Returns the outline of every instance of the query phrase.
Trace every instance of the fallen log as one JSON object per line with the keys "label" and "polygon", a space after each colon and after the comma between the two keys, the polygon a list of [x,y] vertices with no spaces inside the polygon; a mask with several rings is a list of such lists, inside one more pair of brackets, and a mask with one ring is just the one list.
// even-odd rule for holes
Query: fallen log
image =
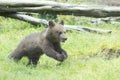
{"label": "fallen log", "polygon": [[[25,21],[34,25],[38,25],[43,24],[47,26],[48,26],[48,21],[47,20],[35,18],[24,14],[10,13],[8,14],[0,14],[1,16],[15,18],[13,19],[18,19],[24,21]],[[112,31],[110,30],[103,30],[91,28],[85,27],[81,26],[83,27],[79,26],[67,25],[65,25],[66,30],[71,30],[69,31],[74,30],[75,30],[79,32],[81,31],[84,32],[89,32],[101,34],[112,33]]]}
{"label": "fallen log", "polygon": [[66,15],[82,16],[95,17],[115,17],[120,16],[120,7],[116,7],[100,6],[83,6],[72,4],[61,3],[50,1],[37,1],[39,0],[31,1],[26,0],[28,1],[19,0],[21,1],[17,0],[3,0],[5,1],[0,1],[0,13],[5,12],[31,12],[42,13],[46,13],[53,14],[51,13]]}
{"label": "fallen log", "polygon": [[0,7],[0,12],[28,12],[43,13],[52,14],[52,13],[64,15],[69,15],[80,16],[95,17],[115,17],[120,16],[120,7],[92,7],[88,6],[76,7],[65,7],[67,8],[61,7],[57,7],[47,6],[43,6],[41,7],[28,7],[14,8],[10,8]]}
{"label": "fallen log", "polygon": [[3,16],[12,18],[21,20],[27,22],[28,22],[34,25],[40,25],[41,24],[48,25],[48,21],[44,20],[45,19],[40,19],[32,17],[27,15],[21,14],[11,13],[13,14],[8,13],[10,14],[3,13],[5,14],[0,14]]}
{"label": "fallen log", "polygon": [[3,7],[33,7],[46,6],[65,6],[63,7],[68,6],[76,6],[76,4],[72,4],[62,3],[51,1],[47,1],[43,0],[45,1],[41,0],[0,0],[0,6]]}
{"label": "fallen log", "polygon": [[89,20],[88,22],[90,22],[92,24],[99,25],[104,23],[115,24],[120,24],[120,17],[109,17],[105,18],[99,18],[95,19],[97,18]]}
{"label": "fallen log", "polygon": [[69,30],[71,30],[69,29],[79,31],[88,32],[101,34],[113,33],[112,32],[111,30],[104,30],[92,28],[80,26],[67,25],[65,25],[66,29]]}
{"label": "fallen log", "polygon": [[101,18],[101,21],[107,22],[116,21],[120,21],[120,17],[108,17],[106,18]]}

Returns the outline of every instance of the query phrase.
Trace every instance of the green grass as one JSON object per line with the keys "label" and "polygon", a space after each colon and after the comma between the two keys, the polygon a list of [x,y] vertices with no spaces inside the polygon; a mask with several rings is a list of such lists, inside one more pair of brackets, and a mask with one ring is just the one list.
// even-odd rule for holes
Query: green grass
{"label": "green grass", "polygon": [[[26,67],[25,64],[26,66],[28,60],[25,58],[24,58],[19,62],[21,63],[15,63],[7,58],[7,57],[16,47],[21,40],[27,35],[34,32],[38,32],[44,29],[44,27],[41,27],[37,26],[37,27],[30,25],[30,24],[15,20],[11,19],[6,19],[2,17],[0,17],[0,80],[119,80],[120,78],[120,58],[114,58],[110,60],[106,60],[100,57],[89,57],[89,55],[94,54],[99,54],[102,49],[107,48],[120,49],[120,29],[119,25],[106,24],[102,24],[98,26],[93,25],[91,24],[81,23],[77,23],[77,25],[81,25],[99,28],[104,29],[108,29],[113,31],[113,33],[111,34],[102,35],[98,34],[90,33],[84,33],[80,32],[80,33],[75,32],[75,31],[71,33],[69,32],[67,32],[68,40],[64,43],[62,43],[62,47],[68,52],[68,59],[60,65],[57,65],[60,63],[44,55],[41,58],[36,68],[30,67]],[[76,18],[73,22],[68,22],[70,21],[66,18],[66,24],[75,24]],[[87,56],[85,57],[87,58],[82,58],[83,55]]]}

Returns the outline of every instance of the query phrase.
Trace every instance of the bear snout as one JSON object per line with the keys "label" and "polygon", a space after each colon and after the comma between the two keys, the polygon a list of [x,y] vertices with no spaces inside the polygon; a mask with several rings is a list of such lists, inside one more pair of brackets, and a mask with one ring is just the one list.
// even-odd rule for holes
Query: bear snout
{"label": "bear snout", "polygon": [[66,39],[68,38],[64,38],[64,41],[68,40]]}
{"label": "bear snout", "polygon": [[61,42],[65,42],[67,39],[68,38],[62,38]]}

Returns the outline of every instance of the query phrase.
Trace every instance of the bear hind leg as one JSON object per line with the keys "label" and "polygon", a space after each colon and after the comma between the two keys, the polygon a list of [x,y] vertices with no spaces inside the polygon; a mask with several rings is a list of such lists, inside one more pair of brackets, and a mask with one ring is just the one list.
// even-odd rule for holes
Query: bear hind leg
{"label": "bear hind leg", "polygon": [[27,65],[27,66],[32,65],[36,66],[38,62],[39,58],[40,57],[30,57],[29,60],[28,64]]}
{"label": "bear hind leg", "polygon": [[16,63],[17,61],[18,63],[19,59],[20,61],[23,56],[24,55],[16,55],[12,53],[13,54],[8,55],[8,58],[14,60]]}

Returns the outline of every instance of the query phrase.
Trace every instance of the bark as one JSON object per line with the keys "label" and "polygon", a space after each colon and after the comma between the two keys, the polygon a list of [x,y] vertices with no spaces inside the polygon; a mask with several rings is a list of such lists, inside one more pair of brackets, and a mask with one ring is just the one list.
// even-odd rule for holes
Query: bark
{"label": "bark", "polygon": [[74,5],[72,4],[73,5],[65,3],[60,3],[51,1],[47,1],[43,0],[45,1],[41,0],[0,0],[0,6],[3,7],[29,7],[42,6],[47,6],[45,5],[50,6],[74,6],[75,4]]}

